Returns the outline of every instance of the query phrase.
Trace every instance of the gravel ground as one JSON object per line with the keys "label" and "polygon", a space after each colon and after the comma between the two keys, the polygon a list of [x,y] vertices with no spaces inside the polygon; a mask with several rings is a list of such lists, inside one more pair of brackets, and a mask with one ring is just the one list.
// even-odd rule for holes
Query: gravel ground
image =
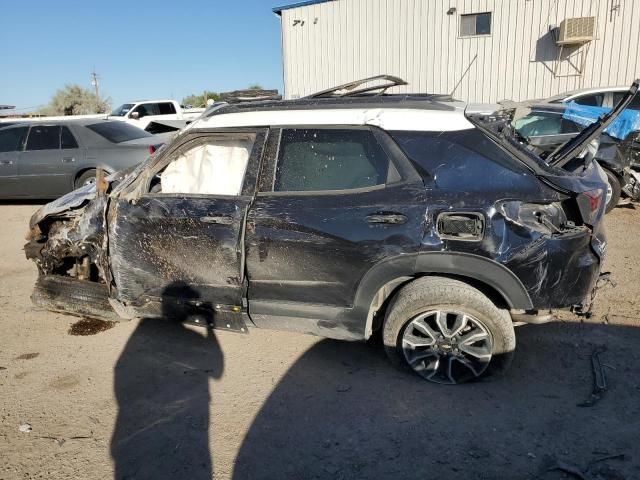
{"label": "gravel ground", "polygon": [[[638,304],[640,212],[631,208],[617,208],[607,219],[609,241],[607,266],[616,285],[603,288],[593,317],[585,323],[565,313],[557,323],[518,328],[518,351],[510,373],[498,380],[455,387],[434,386],[390,367],[379,345],[341,342],[288,333],[253,330],[249,336],[217,331],[214,335],[198,329],[149,320],[119,323],[86,337],[95,327],[71,317],[35,309],[28,299],[37,274],[34,266],[23,257],[22,246],[28,218],[38,205],[2,203],[0,215],[0,480],[31,478],[62,479],[201,479],[208,478],[323,479],[420,478],[477,479],[561,479],[572,469],[591,479],[640,479],[640,308]],[[591,354],[598,345],[608,348],[602,355],[609,389],[593,407],[578,407],[592,391]]]}

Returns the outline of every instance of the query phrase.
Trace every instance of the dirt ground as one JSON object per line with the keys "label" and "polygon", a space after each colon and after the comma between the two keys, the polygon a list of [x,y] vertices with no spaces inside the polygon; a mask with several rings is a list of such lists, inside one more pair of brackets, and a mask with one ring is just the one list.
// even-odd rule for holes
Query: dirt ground
{"label": "dirt ground", "polygon": [[[316,479],[429,478],[466,479],[640,479],[640,307],[637,300],[640,282],[640,210],[617,208],[607,219],[609,238],[607,266],[616,284],[601,291],[594,316],[586,323],[565,314],[562,322],[518,328],[518,351],[510,373],[498,380],[454,387],[432,385],[392,368],[376,344],[346,343],[287,333],[252,330],[249,336],[217,331],[215,335],[163,321],[143,320],[119,324],[90,336],[69,335],[70,328],[84,334],[92,325],[77,324],[79,319],[37,310],[28,299],[37,274],[34,265],[25,260],[22,250],[29,215],[39,206],[0,203],[0,479],[207,479]],[[608,348],[601,356],[609,389],[593,407],[580,407],[592,391],[591,354],[598,345]]]}

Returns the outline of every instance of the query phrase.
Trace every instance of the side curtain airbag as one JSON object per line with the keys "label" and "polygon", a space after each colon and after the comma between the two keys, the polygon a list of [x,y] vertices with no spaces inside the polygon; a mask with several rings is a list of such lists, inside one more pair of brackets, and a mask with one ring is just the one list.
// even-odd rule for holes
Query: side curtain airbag
{"label": "side curtain airbag", "polygon": [[251,141],[247,140],[235,140],[231,141],[218,142],[214,145],[208,144],[197,146],[181,155],[168,165],[161,175],[161,192],[168,193],[226,195],[240,195],[243,179],[250,153]]}

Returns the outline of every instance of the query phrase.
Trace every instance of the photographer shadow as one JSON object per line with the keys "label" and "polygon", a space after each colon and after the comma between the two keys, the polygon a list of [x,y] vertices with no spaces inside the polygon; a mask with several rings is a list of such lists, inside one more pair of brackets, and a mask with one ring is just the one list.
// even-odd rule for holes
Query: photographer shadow
{"label": "photographer shadow", "polygon": [[[555,323],[518,328],[518,346],[513,365],[507,374],[492,381],[453,386],[430,384],[412,373],[400,372],[390,366],[380,345],[321,340],[300,356],[278,383],[253,420],[235,461],[233,478],[238,480],[283,478],[302,479],[444,478],[451,479],[562,479],[561,473],[549,471],[554,462],[611,469],[609,478],[636,478],[640,463],[637,453],[637,417],[640,413],[640,357],[637,353],[640,334],[639,328]],[[607,369],[609,391],[592,409],[579,406],[589,398],[593,388],[591,354],[600,345],[610,346],[602,358],[611,369]],[[625,458],[594,464],[589,462],[614,454]]]}
{"label": "photographer shadow", "polygon": [[[193,480],[212,478],[213,470],[210,450],[209,413],[210,403],[209,380],[221,377],[224,368],[223,355],[212,328],[213,314],[210,306],[193,307],[200,294],[184,282],[175,282],[163,291],[162,319],[142,319],[122,351],[114,371],[114,386],[118,409],[116,424],[111,441],[111,454],[115,464],[115,480],[140,479],[183,478]],[[184,323],[196,320],[209,326],[205,335],[185,327]]]}

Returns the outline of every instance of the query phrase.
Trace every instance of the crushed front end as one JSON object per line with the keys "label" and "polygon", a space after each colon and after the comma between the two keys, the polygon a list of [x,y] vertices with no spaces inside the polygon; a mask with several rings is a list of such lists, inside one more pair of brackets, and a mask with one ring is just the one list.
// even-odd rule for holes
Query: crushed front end
{"label": "crushed front end", "polygon": [[26,257],[36,263],[39,275],[31,299],[36,305],[49,310],[75,315],[115,321],[119,318],[111,307],[108,296],[110,281],[108,266],[105,215],[108,202],[106,191],[110,183],[102,179],[97,185],[89,185],[68,194],[42,207],[32,216],[26,244],[24,248]]}

